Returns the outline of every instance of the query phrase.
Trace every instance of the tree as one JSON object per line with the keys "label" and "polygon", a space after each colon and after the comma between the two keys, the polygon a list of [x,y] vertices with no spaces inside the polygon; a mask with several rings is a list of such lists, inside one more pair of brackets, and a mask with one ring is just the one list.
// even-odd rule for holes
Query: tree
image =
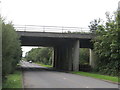
{"label": "tree", "polygon": [[15,31],[14,27],[13,27],[12,23],[7,23],[9,24],[4,23],[4,21],[2,21],[2,74],[3,78],[8,74],[13,72],[15,69],[17,65],[17,64],[21,58],[22,55],[21,52],[22,54],[20,41],[19,38],[16,32]]}
{"label": "tree", "polygon": [[52,50],[54,49],[50,48],[35,48],[33,49],[26,54],[26,56],[25,56],[28,61],[31,60],[34,62],[39,62],[47,65],[51,65],[52,63]]}
{"label": "tree", "polygon": [[28,53],[27,51],[25,58],[28,60],[26,61],[31,61],[36,62],[40,59],[37,58],[39,57],[38,54],[40,52],[41,48],[32,48]]}
{"label": "tree", "polygon": [[85,48],[80,48],[79,58],[80,60],[80,64],[85,65],[83,64],[87,64],[88,66],[89,62],[89,49]]}
{"label": "tree", "polygon": [[119,38],[120,28],[117,27],[119,27],[118,23],[120,19],[119,17],[120,13],[118,13],[116,14],[118,15],[114,14],[115,18],[116,19],[112,18],[111,17],[108,13],[106,16],[107,17],[107,21],[106,21],[105,25],[98,25],[97,28],[96,33],[97,35],[95,39],[93,40],[94,44],[94,50],[97,55],[99,59],[97,63],[98,64],[97,67],[98,65],[97,69],[98,71],[104,74],[113,75],[118,75],[118,67],[120,67],[120,61],[119,54],[118,54],[120,51],[119,52],[120,48],[120,42],[118,38]]}
{"label": "tree", "polygon": [[102,21],[100,18],[99,19],[95,19],[92,21],[91,21],[89,26],[88,27],[90,28],[90,32],[95,34],[97,29],[98,29],[98,27]]}

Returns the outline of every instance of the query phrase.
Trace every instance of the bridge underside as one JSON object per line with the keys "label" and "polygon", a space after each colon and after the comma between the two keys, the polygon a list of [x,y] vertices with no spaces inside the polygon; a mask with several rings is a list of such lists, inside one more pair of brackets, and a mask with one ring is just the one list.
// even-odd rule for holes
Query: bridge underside
{"label": "bridge underside", "polygon": [[69,44],[70,44],[76,40],[77,40],[81,41],[79,43],[79,47],[82,48],[92,48],[92,43],[89,41],[92,39],[76,39],[62,38],[56,38],[42,37],[31,37],[27,36],[26,38],[26,36],[22,36],[21,39],[22,46],[39,46],[50,47],[54,47],[64,45],[65,46],[69,46]]}
{"label": "bridge underside", "polygon": [[90,43],[91,38],[73,38],[69,37],[71,38],[67,37],[67,39],[65,36],[63,37],[56,36],[56,37],[51,36],[51,37],[46,36],[42,37],[31,35],[33,34],[29,35],[30,34],[26,35],[22,34],[20,39],[22,44],[22,46],[37,46],[52,47],[54,48],[54,54],[53,67],[60,70],[65,70],[72,71],[70,70],[77,71],[79,70],[79,48],[92,48],[92,46],[91,41]]}
{"label": "bridge underside", "polygon": [[79,69],[79,48],[90,48],[92,47],[92,43],[91,45],[89,38],[88,40],[86,39],[87,40],[83,39],[78,40],[76,39],[70,39],[66,38],[68,39],[63,38],[59,39],[60,38],[47,38],[31,37],[21,37],[22,46],[40,46],[53,47],[54,49],[54,54],[53,67],[59,70],[63,70],[72,71],[72,70],[74,71],[78,71]]}

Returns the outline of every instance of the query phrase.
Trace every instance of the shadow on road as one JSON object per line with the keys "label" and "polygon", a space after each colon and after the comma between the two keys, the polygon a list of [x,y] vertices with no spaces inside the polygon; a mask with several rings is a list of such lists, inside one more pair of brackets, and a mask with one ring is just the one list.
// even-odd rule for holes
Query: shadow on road
{"label": "shadow on road", "polygon": [[48,71],[61,72],[69,73],[71,71],[59,70],[52,67],[19,67],[16,69],[23,71]]}
{"label": "shadow on road", "polygon": [[57,71],[53,68],[43,67],[19,67],[16,69],[24,71],[46,71],[44,70],[49,71]]}
{"label": "shadow on road", "polygon": [[64,72],[70,72],[68,71],[60,70],[53,67],[44,67],[34,63],[30,63],[26,61],[22,61],[21,60],[20,65],[17,69],[23,71],[51,71]]}

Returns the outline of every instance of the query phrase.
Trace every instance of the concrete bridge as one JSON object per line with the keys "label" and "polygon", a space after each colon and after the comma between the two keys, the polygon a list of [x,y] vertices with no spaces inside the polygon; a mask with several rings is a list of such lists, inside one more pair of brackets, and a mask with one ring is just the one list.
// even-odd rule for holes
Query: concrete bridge
{"label": "concrete bridge", "polygon": [[92,63],[93,59],[94,59],[93,57],[94,55],[92,51],[92,46],[91,39],[95,37],[91,34],[87,34],[83,33],[84,34],[76,33],[58,33],[42,32],[35,32],[21,31],[17,31],[17,33],[21,36],[20,38],[22,46],[38,46],[53,47],[54,49],[54,51],[53,56],[54,54],[53,61],[53,67],[57,69],[63,70],[67,70],[72,71],[70,70],[77,71],[79,70],[79,48],[89,48],[90,50],[90,63],[93,67],[95,65],[93,64]]}

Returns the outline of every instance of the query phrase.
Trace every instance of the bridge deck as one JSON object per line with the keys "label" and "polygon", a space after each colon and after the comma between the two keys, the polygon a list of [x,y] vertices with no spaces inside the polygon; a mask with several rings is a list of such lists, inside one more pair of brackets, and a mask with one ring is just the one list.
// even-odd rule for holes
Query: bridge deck
{"label": "bridge deck", "polygon": [[92,34],[82,33],[58,33],[44,32],[27,32],[21,31],[17,31],[17,33],[21,36],[29,36],[33,37],[31,36],[36,37],[46,37],[59,38],[73,38],[76,39],[74,38],[79,39],[92,39],[94,36]]}
{"label": "bridge deck", "polygon": [[91,46],[91,44],[90,40],[95,37],[91,34],[81,33],[59,33],[43,32],[31,32],[17,31],[17,33],[21,36],[21,40],[22,46],[53,46],[51,47],[63,45],[66,46],[64,45],[69,45],[69,43],[73,42],[75,40],[80,40],[80,47],[83,48],[90,48]]}

